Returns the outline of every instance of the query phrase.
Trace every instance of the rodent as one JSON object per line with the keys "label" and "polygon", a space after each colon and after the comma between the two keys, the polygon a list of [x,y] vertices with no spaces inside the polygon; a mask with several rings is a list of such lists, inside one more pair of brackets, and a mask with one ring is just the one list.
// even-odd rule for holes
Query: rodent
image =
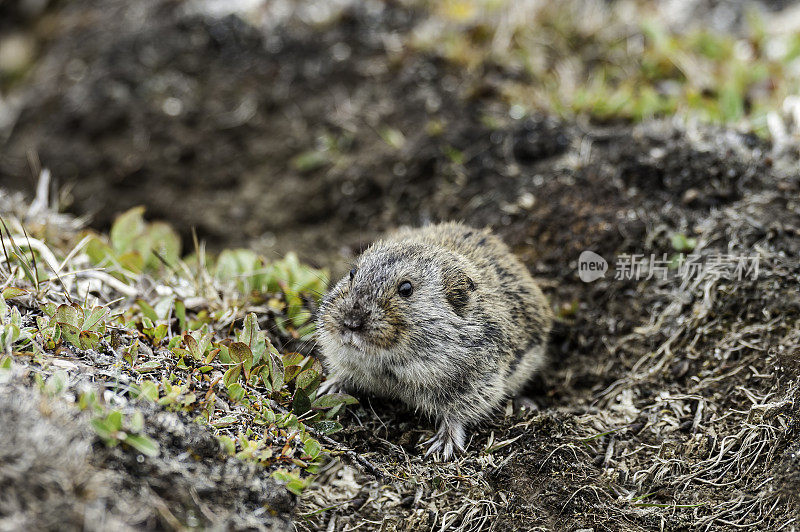
{"label": "rodent", "polygon": [[517,394],[544,361],[546,344],[553,318],[548,303],[527,269],[500,239],[487,229],[476,229],[453,221],[414,229],[402,229],[371,245],[359,256],[350,272],[328,291],[320,306],[316,335],[329,376],[320,393],[343,389],[355,389],[399,400],[437,420],[438,428],[425,456],[441,451],[445,460],[465,448],[465,428],[486,419],[507,397]]}

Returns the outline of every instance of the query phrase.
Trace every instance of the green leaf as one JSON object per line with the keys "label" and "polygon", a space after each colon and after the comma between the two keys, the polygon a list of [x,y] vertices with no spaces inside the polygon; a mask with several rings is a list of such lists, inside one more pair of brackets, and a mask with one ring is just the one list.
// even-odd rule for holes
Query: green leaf
{"label": "green leaf", "polygon": [[405,143],[405,138],[403,134],[399,130],[389,127],[385,127],[380,130],[380,135],[387,144],[396,149],[402,149]]}
{"label": "green leaf", "polygon": [[304,453],[310,456],[315,459],[319,456],[322,448],[318,441],[310,437],[304,444]]}
{"label": "green leaf", "polygon": [[300,496],[307,485],[305,481],[301,479],[294,479],[289,482],[286,485],[287,490],[295,494],[296,495]]}
{"label": "green leaf", "polygon": [[321,381],[321,377],[320,373],[312,369],[304,370],[296,377],[295,384],[298,388],[301,388],[308,394],[315,390]]}
{"label": "green leaf", "polygon": [[158,322],[159,318],[154,308],[149,304],[145,301],[141,299],[137,299],[136,302],[140,308],[144,316],[148,318],[154,323]]}
{"label": "green leaf", "polygon": [[293,157],[290,161],[291,166],[296,170],[300,172],[307,172],[320,167],[328,163],[329,157],[326,150],[319,150],[313,149],[301,153]]}
{"label": "green leaf", "polygon": [[313,424],[313,429],[322,434],[332,434],[339,431],[343,429],[342,425],[335,421],[327,420],[323,420]]}
{"label": "green leaf", "polygon": [[98,418],[90,420],[90,424],[94,430],[102,439],[106,440],[110,439],[113,431],[110,427],[106,420]]}
{"label": "green leaf", "polygon": [[160,345],[168,333],[168,326],[162,323],[157,327],[155,328],[153,336],[153,342],[155,346]]}
{"label": "green leaf", "polygon": [[117,431],[122,430],[123,423],[123,419],[121,411],[117,410],[112,410],[106,418],[106,424],[110,427],[112,431]]}
{"label": "green leaf", "polygon": [[245,389],[236,381],[226,388],[229,396],[232,400],[237,402],[243,398],[245,394]]}
{"label": "green leaf", "polygon": [[274,353],[270,350],[270,380],[273,391],[277,391],[280,390],[284,383],[284,367],[277,352]]}
{"label": "green leaf", "polygon": [[[212,362],[221,351],[221,349],[217,348],[216,348],[210,351],[209,352],[204,361],[205,364],[208,364]],[[228,363],[230,363],[230,360],[228,360]]]}
{"label": "green leaf", "polygon": [[217,261],[215,277],[220,280],[226,282],[236,281],[236,284],[240,291],[245,292],[250,292],[253,287],[253,274],[263,268],[263,262],[253,251],[245,249],[237,249],[233,250],[224,250],[220,255]]}
{"label": "green leaf", "polygon": [[285,368],[284,375],[284,381],[288,383],[292,381],[301,371],[301,367],[297,365],[292,365]]}
{"label": "green leaf", "polygon": [[224,364],[233,364],[234,362],[231,357],[228,348],[225,344],[219,343],[217,349],[218,353],[219,361]]}
{"label": "green leaf", "polygon": [[[169,225],[162,222],[155,222],[148,225],[141,240],[136,243],[138,248],[139,244],[145,248],[139,250],[146,259],[145,266],[149,268],[157,268],[162,264],[161,259],[163,259],[168,265],[173,266],[179,259],[181,250],[180,239],[178,235]],[[161,257],[160,260],[155,254]]]}
{"label": "green leaf", "polygon": [[193,333],[199,335],[198,342],[198,349],[201,356],[207,351],[211,344],[213,333],[208,332],[208,325],[204,325],[200,330]]}
{"label": "green leaf", "polygon": [[58,306],[51,302],[47,303],[39,306],[44,314],[52,318],[54,318],[56,314]]}
{"label": "green leaf", "polygon": [[57,322],[70,325],[77,328],[80,327],[83,317],[82,313],[75,306],[63,304],[57,308],[55,318]]}
{"label": "green leaf", "polygon": [[182,333],[186,331],[186,310],[185,305],[181,300],[176,300],[174,304],[174,309],[175,315],[178,320],[180,332]]}
{"label": "green leaf", "polygon": [[252,363],[254,365],[256,365],[264,359],[264,356],[267,351],[267,347],[265,341],[262,339],[261,341],[257,341],[251,349],[252,355],[253,356]]}
{"label": "green leaf", "polygon": [[260,421],[265,424],[271,424],[275,422],[276,416],[274,412],[270,409],[265,407],[261,410],[260,415]]}
{"label": "green leaf", "polygon": [[211,426],[218,428],[222,428],[230,426],[238,422],[236,415],[227,415],[211,423]]}
{"label": "green leaf", "polygon": [[125,269],[135,273],[141,273],[144,268],[144,259],[140,253],[136,251],[131,251],[120,254],[116,259],[120,266]]}
{"label": "green leaf", "polygon": [[240,341],[252,349],[253,344],[258,341],[258,333],[259,329],[255,313],[249,313],[244,320],[243,329],[242,333],[240,337]]}
{"label": "green leaf", "polygon": [[330,409],[326,411],[320,419],[327,419],[334,420],[344,405],[343,404],[339,404]]}
{"label": "green leaf", "polygon": [[14,306],[16,307],[12,307],[11,311],[10,324],[20,328],[22,324],[22,318],[18,307]]}
{"label": "green leaf", "polygon": [[137,206],[118,216],[112,226],[110,233],[110,237],[113,248],[118,253],[130,251],[133,242],[138,236],[142,234],[145,228],[145,223],[143,217],[145,207],[141,206]]}
{"label": "green leaf", "polygon": [[298,388],[295,392],[292,403],[292,408],[294,413],[299,416],[303,415],[311,409],[311,403],[307,394],[302,389]]}
{"label": "green leaf", "polygon": [[162,365],[161,366],[161,361],[156,360],[152,360],[139,365],[133,368],[140,373],[144,373],[156,370],[161,369]]}
{"label": "green leaf", "polygon": [[232,384],[238,381],[240,377],[241,373],[241,365],[237,365],[230,368],[224,373],[223,378],[223,382],[226,388],[231,388]]}
{"label": "green leaf", "polygon": [[141,411],[135,411],[131,417],[129,425],[131,431],[135,433],[139,433],[143,430],[144,426],[144,417]]}
{"label": "green leaf", "polygon": [[299,365],[301,361],[305,358],[302,354],[294,352],[289,352],[291,353],[287,353],[282,357],[284,366],[288,368],[289,366],[294,365]]}
{"label": "green leaf", "polygon": [[13,344],[20,338],[21,332],[19,326],[12,323],[5,326],[5,330],[0,334],[0,336],[5,344]]}
{"label": "green leaf", "polygon": [[152,381],[144,380],[140,385],[140,393],[138,397],[154,402],[158,400],[159,394],[158,388],[159,388],[158,384]]}
{"label": "green leaf", "polygon": [[79,349],[81,349],[81,342],[79,336],[81,331],[76,327],[67,323],[59,323],[58,325],[62,336],[67,339],[70,344]]}
{"label": "green leaf", "polygon": [[312,405],[313,409],[323,409],[332,408],[338,405],[345,404],[345,405],[356,404],[358,403],[357,399],[347,394],[339,393],[331,394],[324,395],[315,399]]}
{"label": "green leaf", "polygon": [[81,331],[79,334],[79,340],[81,349],[87,350],[90,349],[95,349],[99,344],[100,340],[100,336],[96,333],[92,331]]}
{"label": "green leaf", "polygon": [[272,393],[273,390],[270,378],[270,371],[268,367],[264,367],[261,371],[260,375],[264,386],[268,391],[268,393]]}
{"label": "green leaf", "polygon": [[679,233],[672,234],[671,241],[672,247],[679,252],[688,252],[693,251],[697,243],[696,238],[688,238],[684,235]]}
{"label": "green leaf", "polygon": [[235,455],[236,445],[233,439],[229,437],[224,435],[217,436],[217,438],[222,448],[223,452],[229,455]]}
{"label": "green leaf", "polygon": [[93,265],[98,265],[107,262],[111,262],[114,254],[112,248],[96,236],[90,236],[85,248],[86,253]]}
{"label": "green leaf", "polygon": [[2,292],[3,299],[9,299],[19,297],[28,294],[28,291],[24,289],[15,287],[6,287]]}
{"label": "green leaf", "polygon": [[187,347],[193,358],[197,360],[203,359],[202,358],[203,353],[200,352],[200,349],[196,339],[189,333],[185,333],[183,337],[184,343]]}
{"label": "green leaf", "polygon": [[93,308],[85,319],[81,327],[84,330],[91,331],[95,331],[99,332],[100,327],[98,326],[107,313],[108,309],[102,306],[98,306]]}
{"label": "green leaf", "polygon": [[252,363],[252,353],[249,347],[245,343],[239,342],[232,342],[228,347],[231,358],[234,362],[239,364]]}
{"label": "green leaf", "polygon": [[179,348],[176,347],[171,350],[177,357],[182,358],[194,358],[193,354],[188,350],[187,349]]}
{"label": "green leaf", "polygon": [[275,471],[271,474],[272,478],[280,482],[285,483],[287,489],[292,492],[300,496],[310,480],[301,479],[297,473],[287,471],[283,469],[280,469]]}
{"label": "green leaf", "polygon": [[144,455],[151,457],[155,457],[159,455],[159,444],[146,436],[140,435],[128,434],[123,441]]}

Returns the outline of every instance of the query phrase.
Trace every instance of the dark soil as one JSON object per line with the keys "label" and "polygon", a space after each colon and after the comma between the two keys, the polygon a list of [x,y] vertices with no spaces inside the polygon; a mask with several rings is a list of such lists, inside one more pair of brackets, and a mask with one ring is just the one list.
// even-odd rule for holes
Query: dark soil
{"label": "dark soil", "polygon": [[[0,156],[0,185],[24,187],[28,180],[27,153],[31,148],[71,191],[74,213],[94,213],[97,226],[106,227],[118,212],[135,204],[147,204],[149,216],[170,220],[186,237],[194,226],[214,247],[248,245],[265,252],[299,249],[307,260],[345,272],[345,260],[384,229],[451,218],[494,227],[539,277],[560,319],[551,339],[551,365],[527,391],[538,411],[505,414],[475,431],[467,457],[453,464],[423,462],[418,445],[431,426],[381,401],[366,402],[342,419],[346,430],[336,436],[384,473],[381,480],[336,462],[303,499],[301,527],[374,530],[462,529],[643,530],[724,529],[744,525],[771,530],[797,519],[798,383],[796,375],[800,320],[800,211],[796,162],[772,153],[764,141],[727,130],[662,123],[600,127],[542,116],[511,119],[497,89],[507,74],[490,64],[469,73],[438,58],[390,45],[412,29],[420,14],[394,5],[352,8],[321,28],[293,21],[260,31],[233,17],[216,20],[184,13],[179,5],[165,1],[145,10],[104,2],[103,8],[65,7],[69,20],[49,43]],[[761,276],[737,283],[707,276],[687,284],[673,275],[666,281],[613,279],[614,262],[622,254],[673,255],[672,234],[698,238],[697,253],[707,260],[715,254],[760,255]],[[592,284],[578,280],[577,259],[584,249],[598,253],[611,263],[612,272]],[[489,443],[513,441],[484,454]]]}

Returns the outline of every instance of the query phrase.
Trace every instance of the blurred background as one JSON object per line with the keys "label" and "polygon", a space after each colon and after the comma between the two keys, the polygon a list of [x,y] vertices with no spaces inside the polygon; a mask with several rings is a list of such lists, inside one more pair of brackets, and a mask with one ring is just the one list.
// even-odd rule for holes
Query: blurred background
{"label": "blurred background", "polygon": [[[246,245],[267,254],[298,250],[304,259],[318,265],[336,264],[378,233],[393,226],[454,218],[498,227],[524,255],[527,246],[538,246],[547,259],[548,225],[574,224],[580,241],[588,230],[584,208],[608,202],[596,189],[622,179],[629,193],[658,179],[668,195],[652,189],[652,200],[675,199],[703,206],[720,205],[736,197],[740,177],[685,175],[693,165],[713,166],[713,161],[676,162],[676,176],[658,177],[665,165],[640,160],[654,146],[636,139],[632,126],[655,119],[727,125],[765,147],[790,145],[800,113],[796,95],[800,76],[800,8],[788,1],[672,0],[667,2],[578,0],[551,2],[532,0],[369,1],[209,0],[97,1],[5,0],[0,3],[0,186],[33,194],[42,168],[51,170],[51,198],[62,209],[88,218],[93,227],[106,230],[117,214],[135,205],[145,205],[147,218],[170,221],[187,242],[193,229],[214,249]],[[660,145],[672,161],[694,157]]]}

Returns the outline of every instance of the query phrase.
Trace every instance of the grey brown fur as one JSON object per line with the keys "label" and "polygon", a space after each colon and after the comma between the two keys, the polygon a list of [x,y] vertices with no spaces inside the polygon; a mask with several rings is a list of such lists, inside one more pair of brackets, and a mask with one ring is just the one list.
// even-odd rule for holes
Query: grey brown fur
{"label": "grey brown fur", "polygon": [[[344,387],[396,398],[438,420],[438,432],[430,441],[429,453],[441,451],[446,459],[465,446],[465,427],[484,419],[508,397],[516,394],[543,362],[545,346],[552,321],[551,312],[543,294],[526,269],[502,241],[487,230],[479,230],[457,223],[445,223],[417,229],[401,230],[372,245],[358,259],[353,270],[333,287],[323,300],[318,323],[318,338],[330,376],[324,391]],[[413,285],[412,295],[403,298],[399,286],[406,281]]]}

